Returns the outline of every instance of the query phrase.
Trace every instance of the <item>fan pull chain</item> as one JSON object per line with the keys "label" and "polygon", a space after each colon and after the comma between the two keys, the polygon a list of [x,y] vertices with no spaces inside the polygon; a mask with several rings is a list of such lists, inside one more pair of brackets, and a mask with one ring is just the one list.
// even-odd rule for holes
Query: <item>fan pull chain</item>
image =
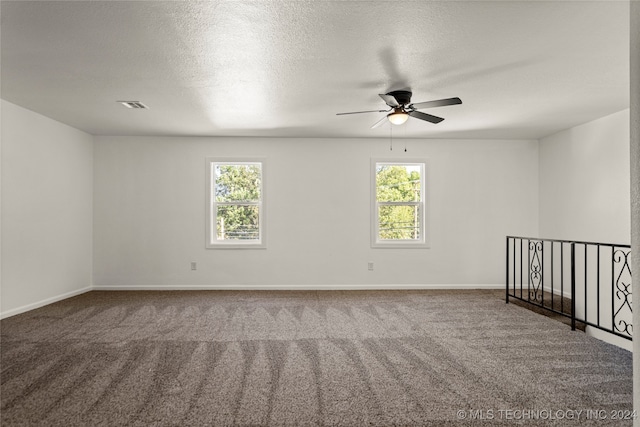
{"label": "fan pull chain", "polygon": [[390,151],[394,150],[393,149],[393,127],[390,123],[389,125],[390,135]]}
{"label": "fan pull chain", "polygon": [[406,135],[406,127],[403,127],[404,137],[404,152],[407,152],[407,148],[406,143],[407,140]]}

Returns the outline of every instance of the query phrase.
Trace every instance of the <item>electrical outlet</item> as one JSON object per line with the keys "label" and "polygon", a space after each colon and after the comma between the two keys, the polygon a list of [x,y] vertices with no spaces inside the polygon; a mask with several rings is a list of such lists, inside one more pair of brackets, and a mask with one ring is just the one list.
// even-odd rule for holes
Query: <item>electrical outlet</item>
{"label": "electrical outlet", "polygon": [[372,262],[368,262],[368,269],[369,271],[373,271],[374,269],[374,263]]}
{"label": "electrical outlet", "polygon": [[191,269],[192,270],[197,270],[197,264],[196,262],[192,262],[190,263]]}

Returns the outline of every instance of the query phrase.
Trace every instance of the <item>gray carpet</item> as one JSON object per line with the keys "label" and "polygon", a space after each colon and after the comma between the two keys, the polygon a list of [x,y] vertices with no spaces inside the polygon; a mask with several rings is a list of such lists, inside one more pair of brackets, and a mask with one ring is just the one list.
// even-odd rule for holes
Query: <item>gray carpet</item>
{"label": "gray carpet", "polygon": [[631,421],[610,419],[632,409],[632,353],[589,337],[561,323],[503,301],[503,291],[191,291],[169,292],[93,292],[1,321],[1,426],[26,425],[60,426],[171,425],[203,426],[250,425],[414,426],[425,425],[631,425]]}

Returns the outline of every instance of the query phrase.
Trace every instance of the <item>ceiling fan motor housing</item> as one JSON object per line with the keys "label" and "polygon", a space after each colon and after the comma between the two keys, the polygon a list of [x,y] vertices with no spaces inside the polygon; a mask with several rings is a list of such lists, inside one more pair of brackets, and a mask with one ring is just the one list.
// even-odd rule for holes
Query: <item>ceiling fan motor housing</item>
{"label": "ceiling fan motor housing", "polygon": [[403,90],[396,90],[398,91],[393,91],[386,94],[392,96],[393,96],[400,105],[408,105],[410,102],[412,94],[412,92]]}

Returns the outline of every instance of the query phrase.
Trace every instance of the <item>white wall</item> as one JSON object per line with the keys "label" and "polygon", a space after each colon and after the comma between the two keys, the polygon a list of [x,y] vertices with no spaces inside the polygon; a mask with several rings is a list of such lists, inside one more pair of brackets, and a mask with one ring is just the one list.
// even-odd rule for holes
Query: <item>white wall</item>
{"label": "white wall", "polygon": [[[509,234],[538,235],[538,141],[430,140],[409,140],[407,154],[401,149],[389,152],[389,141],[350,139],[271,139],[225,138],[95,137],[94,236],[94,285],[98,287],[218,287],[229,286],[314,287],[348,285],[434,285],[441,284],[492,285],[504,283],[504,235]],[[268,246],[266,250],[205,250],[205,158],[209,156],[240,156],[263,157],[267,160]],[[391,157],[427,157],[430,161],[429,182],[431,249],[370,249],[370,214],[369,209],[370,157]],[[198,271],[190,271],[190,261],[198,262]],[[374,271],[367,271],[367,261],[374,261]]]}
{"label": "white wall", "polygon": [[[544,238],[623,244],[630,244],[630,156],[629,151],[630,129],[630,110],[625,110],[541,139],[539,149],[540,191],[540,236]],[[589,321],[598,323],[596,301],[600,301],[600,324],[611,328],[611,278],[620,274],[622,263],[616,263],[612,274],[611,249],[602,246],[599,263],[595,246],[590,246],[587,253],[588,283],[588,302],[586,314]],[[578,316],[585,317],[584,274],[584,246],[576,246],[576,311]],[[588,333],[627,349],[631,349],[631,342],[588,327]],[[631,313],[624,308],[615,319],[631,322]],[[564,258],[566,283],[569,279],[568,272],[569,268],[568,247]],[[556,250],[555,284],[559,283],[559,258]],[[598,263],[600,267],[601,294],[597,296]],[[549,289],[550,278],[545,276],[545,287]],[[616,311],[621,301],[615,300]],[[547,267],[547,276],[551,268]]]}
{"label": "white wall", "polygon": [[80,292],[91,286],[92,266],[92,235],[93,137],[83,132],[2,100],[2,153],[1,164],[2,205],[1,226],[2,244],[1,301],[0,310],[3,316],[30,309],[51,301]]}
{"label": "white wall", "polygon": [[629,244],[630,240],[629,128],[629,109],[619,112],[541,139],[539,150],[539,163],[540,237],[548,238]]}
{"label": "white wall", "polygon": [[[640,271],[640,2],[630,2],[630,83],[631,93],[630,97],[631,105],[631,145],[630,149],[631,161],[631,183],[632,259],[632,271]],[[635,374],[633,387],[634,393],[634,410],[640,413],[640,375]],[[633,345],[633,372],[640,372],[640,339],[635,339]],[[636,331],[640,330],[640,298],[636,298],[633,302],[633,326]],[[633,284],[633,293],[640,294],[640,280],[636,280]],[[634,427],[640,427],[640,416],[634,420]]]}

